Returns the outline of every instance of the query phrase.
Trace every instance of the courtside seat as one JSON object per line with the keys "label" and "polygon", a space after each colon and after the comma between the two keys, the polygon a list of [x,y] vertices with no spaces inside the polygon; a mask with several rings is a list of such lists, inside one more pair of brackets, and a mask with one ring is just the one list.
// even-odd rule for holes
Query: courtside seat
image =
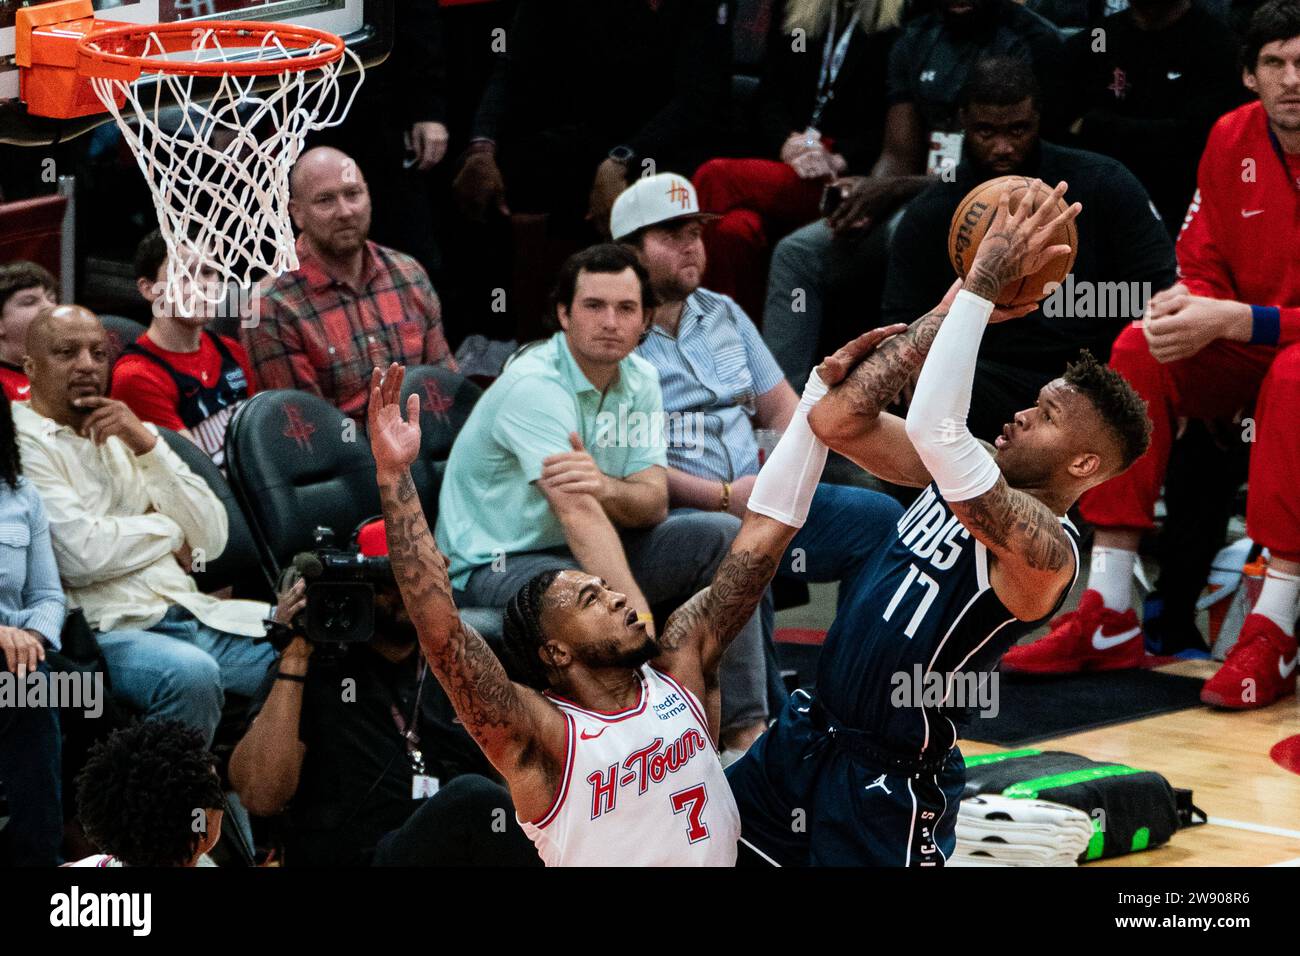
{"label": "courtside seat", "polygon": [[121,316],[109,314],[102,314],[97,317],[106,330],[108,340],[109,364],[111,368],[127,345],[133,343],[146,331],[146,327],[137,321]]}
{"label": "courtside seat", "polygon": [[256,541],[247,519],[225,477],[209,456],[194,443],[172,430],[160,427],[159,432],[169,446],[195,474],[202,478],[221,502],[227,512],[229,529],[226,547],[216,559],[207,561],[203,570],[194,572],[193,576],[201,591],[211,593],[232,587],[232,597],[256,600],[273,601],[272,582],[263,569]]}
{"label": "courtside seat", "polygon": [[[411,471],[430,527],[436,525],[438,498],[442,479],[454,441],[482,393],[478,385],[458,373],[435,366],[413,366],[406,370],[403,382],[402,397],[404,402],[412,393],[420,395],[421,450]],[[461,618],[485,637],[497,652],[501,655],[502,613],[500,609],[481,607],[460,608]]]}
{"label": "courtside seat", "polygon": [[296,553],[314,549],[314,529],[325,526],[335,532],[335,545],[346,548],[356,527],[381,511],[373,461],[364,431],[321,397],[295,390],[277,389],[256,394],[239,408],[228,429],[225,447],[229,481],[251,525],[265,567],[273,579]]}
{"label": "courtside seat", "polygon": [[412,468],[412,476],[420,495],[422,507],[431,526],[436,522],[438,497],[442,478],[453,443],[483,391],[476,384],[458,373],[434,366],[413,366],[406,370],[403,382],[402,397],[404,403],[413,392],[420,395],[421,450]]}

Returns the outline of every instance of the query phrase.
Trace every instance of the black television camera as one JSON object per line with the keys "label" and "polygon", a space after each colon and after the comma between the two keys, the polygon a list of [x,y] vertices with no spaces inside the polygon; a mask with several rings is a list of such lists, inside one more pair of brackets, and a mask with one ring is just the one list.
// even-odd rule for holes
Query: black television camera
{"label": "black television camera", "polygon": [[368,642],[373,635],[375,618],[375,586],[394,582],[390,562],[386,556],[372,557],[334,547],[334,532],[331,528],[317,527],[314,532],[315,549],[294,555],[291,568],[306,581],[305,606],[288,627],[273,627],[269,638],[279,651],[297,634],[318,645],[343,645]]}

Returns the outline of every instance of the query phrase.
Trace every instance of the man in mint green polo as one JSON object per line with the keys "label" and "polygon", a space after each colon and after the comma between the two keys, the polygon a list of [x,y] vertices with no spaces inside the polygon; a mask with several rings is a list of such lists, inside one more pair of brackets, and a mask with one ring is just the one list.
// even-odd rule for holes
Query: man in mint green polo
{"label": "man in mint green polo", "polygon": [[[692,434],[690,426],[664,420],[657,371],[633,352],[651,323],[653,298],[646,273],[633,253],[617,245],[597,245],[574,255],[562,266],[553,299],[558,332],[518,354],[478,402],[454,444],[440,491],[436,544],[448,558],[456,605],[501,607],[536,574],[549,569],[579,568],[602,578],[654,626],[653,609],[670,610],[709,584],[741,523],[727,512],[669,511],[666,460],[667,434]],[[761,625],[756,614],[724,658],[721,672],[724,744],[728,728],[747,726],[766,712]]]}

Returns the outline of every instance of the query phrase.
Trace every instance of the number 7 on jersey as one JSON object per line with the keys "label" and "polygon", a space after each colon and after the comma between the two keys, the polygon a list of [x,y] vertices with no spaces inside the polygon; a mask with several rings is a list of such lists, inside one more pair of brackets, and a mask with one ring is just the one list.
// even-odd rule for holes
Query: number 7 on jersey
{"label": "number 7 on jersey", "polygon": [[670,798],[674,815],[686,813],[688,825],[688,840],[692,844],[709,837],[708,826],[702,822],[702,814],[707,802],[707,792],[704,784],[700,784],[672,794]]}

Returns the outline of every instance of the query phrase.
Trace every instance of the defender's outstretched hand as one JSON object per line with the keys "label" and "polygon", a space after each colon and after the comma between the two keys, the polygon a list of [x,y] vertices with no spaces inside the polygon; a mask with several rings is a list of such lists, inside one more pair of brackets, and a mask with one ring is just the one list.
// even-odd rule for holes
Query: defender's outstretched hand
{"label": "defender's outstretched hand", "polygon": [[868,331],[847,343],[830,356],[826,357],[816,370],[827,387],[834,387],[844,380],[853,369],[885,340],[908,329],[905,324],[899,323]]}
{"label": "defender's outstretched hand", "polygon": [[419,395],[413,393],[406,402],[406,416],[403,420],[400,396],[405,367],[393,362],[385,373],[377,367],[372,372],[371,395],[368,411],[368,430],[374,459],[379,473],[392,473],[404,471],[417,458],[421,440],[419,420]]}

